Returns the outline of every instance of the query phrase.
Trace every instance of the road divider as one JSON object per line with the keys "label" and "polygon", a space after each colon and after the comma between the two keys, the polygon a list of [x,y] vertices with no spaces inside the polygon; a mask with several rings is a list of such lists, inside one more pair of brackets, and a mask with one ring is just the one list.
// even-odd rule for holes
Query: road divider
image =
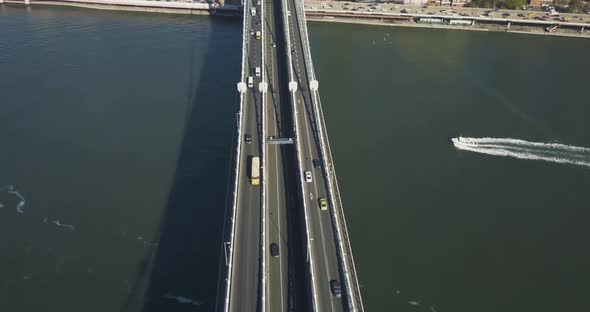
{"label": "road divider", "polygon": [[302,154],[301,153],[298,126],[296,94],[298,85],[295,79],[293,69],[293,63],[291,53],[291,42],[289,28],[289,16],[287,0],[282,0],[283,26],[287,48],[285,52],[287,57],[289,77],[289,89],[291,93],[291,98],[293,110],[295,145],[297,155],[299,171],[298,169],[301,190],[305,224],[307,251],[308,262],[310,270],[312,297],[312,310],[317,312],[318,299],[315,275],[314,270],[314,258],[311,253],[311,241],[309,220],[307,210],[307,206],[304,198],[305,194],[304,187],[305,184],[303,174]]}

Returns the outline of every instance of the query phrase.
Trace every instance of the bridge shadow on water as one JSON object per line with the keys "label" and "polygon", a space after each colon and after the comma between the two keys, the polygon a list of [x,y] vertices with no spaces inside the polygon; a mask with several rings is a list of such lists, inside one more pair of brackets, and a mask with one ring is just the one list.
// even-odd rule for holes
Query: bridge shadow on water
{"label": "bridge shadow on water", "polygon": [[[192,88],[188,91],[186,121],[175,172],[157,232],[154,236],[154,242],[158,242],[158,247],[138,264],[136,278],[130,283],[129,295],[122,304],[120,311],[164,312],[185,311],[211,311],[215,309],[219,271],[225,263],[222,245],[222,234],[233,183],[233,155],[236,125],[236,112],[239,98],[234,85],[240,74],[241,42],[241,23],[239,18],[212,18],[208,18],[210,35],[207,44],[192,40],[191,57],[187,64],[190,68],[190,80]],[[196,49],[205,46],[207,50],[200,65],[195,58]],[[201,72],[195,71],[200,66]],[[197,19],[205,17],[191,17]]]}

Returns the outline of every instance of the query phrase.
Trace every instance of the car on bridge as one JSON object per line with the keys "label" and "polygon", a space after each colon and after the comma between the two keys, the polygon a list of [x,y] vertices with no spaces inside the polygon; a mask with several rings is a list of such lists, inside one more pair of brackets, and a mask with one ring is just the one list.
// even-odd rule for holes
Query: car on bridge
{"label": "car on bridge", "polygon": [[313,159],[313,164],[314,168],[320,168],[321,166],[321,161],[318,159]]}
{"label": "car on bridge", "polygon": [[245,134],[245,138],[244,139],[246,144],[251,144],[252,140],[252,138],[250,134]]}
{"label": "car on bridge", "polygon": [[330,289],[332,293],[335,297],[340,298],[341,296],[341,286],[338,280],[331,280],[330,283]]}
{"label": "car on bridge", "polygon": [[327,211],[327,204],[328,206],[326,198],[318,198],[319,204],[320,205],[320,209],[325,211],[326,209]]}
{"label": "car on bridge", "polygon": [[274,243],[273,242],[270,246],[270,252],[272,257],[279,257],[279,248],[278,244]]}
{"label": "car on bridge", "polygon": [[312,181],[312,175],[311,171],[305,171],[304,176],[305,174],[305,180],[307,183],[311,183]]}

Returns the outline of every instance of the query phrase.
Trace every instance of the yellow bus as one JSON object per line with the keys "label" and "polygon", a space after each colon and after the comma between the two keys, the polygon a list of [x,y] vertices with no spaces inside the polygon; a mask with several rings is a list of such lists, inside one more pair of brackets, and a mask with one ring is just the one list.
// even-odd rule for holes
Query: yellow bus
{"label": "yellow bus", "polygon": [[254,185],[259,185],[260,181],[260,162],[259,157],[255,156],[251,156],[250,173],[251,184]]}

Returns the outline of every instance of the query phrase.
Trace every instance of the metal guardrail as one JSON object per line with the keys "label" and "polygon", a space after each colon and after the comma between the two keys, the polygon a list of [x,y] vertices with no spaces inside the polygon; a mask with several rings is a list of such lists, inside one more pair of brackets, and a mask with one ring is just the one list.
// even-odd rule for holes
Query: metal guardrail
{"label": "metal guardrail", "polygon": [[266,312],[266,285],[267,281],[266,258],[267,257],[266,250],[267,243],[266,238],[266,179],[267,174],[266,165],[266,127],[265,100],[266,98],[263,84],[266,84],[266,71],[265,52],[266,50],[264,45],[265,41],[265,27],[264,4],[265,0],[261,0],[259,16],[261,28],[261,49],[262,53],[261,76],[261,82],[259,91],[261,92],[262,101],[261,108],[261,141],[262,149],[261,153],[262,163],[261,169],[262,173],[261,216],[261,243],[261,268],[260,273],[262,281],[261,302],[261,311]]}
{"label": "metal guardrail", "polygon": [[313,311],[317,311],[317,304],[318,298],[315,279],[314,268],[314,259],[311,254],[311,241],[309,220],[305,200],[303,174],[302,156],[300,147],[298,119],[297,117],[296,98],[295,94],[297,87],[294,77],[294,73],[291,52],[291,45],[289,28],[288,9],[287,0],[282,0],[283,26],[285,34],[285,39],[287,44],[287,48],[285,52],[287,56],[289,77],[290,79],[289,87],[293,109],[295,144],[298,160],[300,187],[302,192],[304,216],[306,231],[307,255],[309,262],[310,272],[312,283],[312,307]]}
{"label": "metal guardrail", "polygon": [[[325,122],[321,108],[321,104],[312,60],[308,35],[307,25],[303,8],[299,7],[296,8],[300,26],[302,38],[305,47],[304,56],[304,61],[308,64],[307,68],[311,73],[312,81],[315,81],[316,87],[311,89],[313,94],[312,100],[316,117],[316,124],[320,137],[320,143],[325,174],[328,182],[328,187],[333,210],[331,215],[333,224],[335,225],[338,244],[337,244],[340,255],[339,260],[343,270],[344,282],[347,292],[348,305],[351,311],[363,311],[362,298],[359,286],[350,243],[342,206],[342,202],[334,167],[331,150],[325,128]],[[300,2],[295,1],[296,4]]]}
{"label": "metal guardrail", "polygon": [[[241,147],[243,127],[243,118],[244,96],[245,91],[240,90],[240,102],[237,121],[238,123],[238,134],[236,148],[236,156],[235,173],[232,211],[230,236],[229,259],[227,270],[226,284],[224,306],[223,311],[229,312],[231,289],[231,283],[234,255],[235,229],[235,224],[237,213],[237,201],[239,181],[239,176],[241,165]],[[249,6],[246,4],[250,1],[245,1],[246,3],[243,7],[243,31],[242,54],[241,81],[242,86],[245,85],[246,76],[245,75],[245,67],[248,49],[246,40],[248,32],[248,28],[246,24],[248,10]]]}

